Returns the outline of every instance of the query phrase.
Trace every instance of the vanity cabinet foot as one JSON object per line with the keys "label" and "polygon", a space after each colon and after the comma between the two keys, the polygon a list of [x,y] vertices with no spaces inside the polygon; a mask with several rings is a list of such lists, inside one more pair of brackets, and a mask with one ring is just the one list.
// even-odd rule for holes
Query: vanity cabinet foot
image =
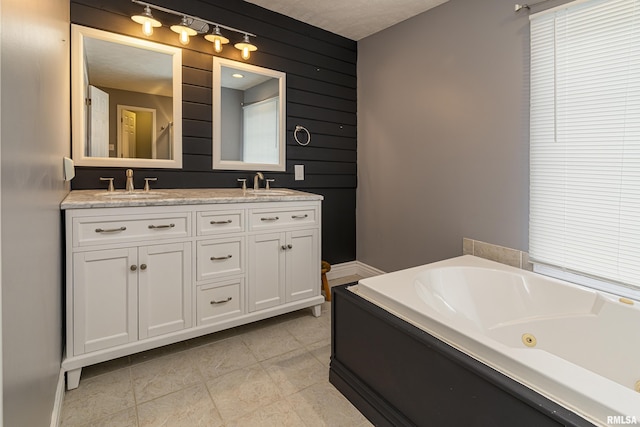
{"label": "vanity cabinet foot", "polygon": [[66,380],[67,390],[76,389],[79,385],[82,369],[83,368],[78,368],[76,369],[70,370],[66,372]]}
{"label": "vanity cabinet foot", "polygon": [[317,318],[320,317],[321,313],[321,309],[322,307],[321,305],[317,305],[312,307],[312,312],[313,316]]}

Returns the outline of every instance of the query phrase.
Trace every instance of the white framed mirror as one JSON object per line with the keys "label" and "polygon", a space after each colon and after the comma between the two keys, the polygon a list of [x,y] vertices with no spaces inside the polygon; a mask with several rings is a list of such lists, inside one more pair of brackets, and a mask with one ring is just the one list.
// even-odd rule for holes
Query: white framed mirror
{"label": "white framed mirror", "polygon": [[72,154],[75,164],[81,166],[182,168],[182,49],[132,37],[116,34],[73,24],[71,30]]}
{"label": "white framed mirror", "polygon": [[286,167],[286,73],[221,58],[214,57],[213,62],[213,169],[237,170],[284,171]]}

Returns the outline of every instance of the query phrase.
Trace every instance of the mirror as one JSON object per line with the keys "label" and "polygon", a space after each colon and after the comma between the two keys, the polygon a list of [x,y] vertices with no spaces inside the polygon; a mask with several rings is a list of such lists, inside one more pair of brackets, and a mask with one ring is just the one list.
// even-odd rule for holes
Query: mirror
{"label": "mirror", "polygon": [[72,24],[72,68],[71,72],[72,108],[72,141],[74,162],[80,166],[148,167],[159,168],[182,168],[182,49]]}
{"label": "mirror", "polygon": [[220,58],[214,56],[213,63],[213,169],[276,171],[284,171],[286,167],[286,144],[285,140],[286,124],[286,73]]}

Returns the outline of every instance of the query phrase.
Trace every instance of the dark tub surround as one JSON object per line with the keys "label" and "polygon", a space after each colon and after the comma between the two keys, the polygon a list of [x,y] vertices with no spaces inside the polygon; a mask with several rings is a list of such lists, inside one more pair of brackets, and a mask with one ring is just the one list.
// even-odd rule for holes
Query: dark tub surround
{"label": "dark tub surround", "polygon": [[572,412],[388,312],[348,290],[348,285],[333,288],[332,327],[332,350],[329,381],[348,398],[370,421],[379,426],[494,426],[498,427],[527,426],[576,426],[585,427],[593,425]]}

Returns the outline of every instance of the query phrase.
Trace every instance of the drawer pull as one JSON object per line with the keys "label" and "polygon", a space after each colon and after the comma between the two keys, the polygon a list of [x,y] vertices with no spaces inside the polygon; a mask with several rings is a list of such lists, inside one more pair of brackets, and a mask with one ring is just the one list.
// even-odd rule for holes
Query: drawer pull
{"label": "drawer pull", "polygon": [[124,225],[123,227],[111,229],[107,229],[97,228],[95,230],[96,233],[111,233],[115,232],[124,231],[126,230],[126,227]]}
{"label": "drawer pull", "polygon": [[261,221],[276,221],[280,218],[278,217],[265,217],[261,218]]}
{"label": "drawer pull", "polygon": [[232,223],[232,220],[228,219],[230,220],[220,221],[210,221],[210,224],[213,225],[217,225],[228,224]]}
{"label": "drawer pull", "polygon": [[224,300],[218,301],[213,300],[211,301],[210,302],[211,305],[222,304],[228,302],[232,300],[232,297],[229,297]]}
{"label": "drawer pull", "polygon": [[229,255],[221,257],[211,257],[210,259],[211,261],[224,260],[232,258],[232,256],[230,253]]}
{"label": "drawer pull", "polygon": [[149,225],[148,228],[151,229],[164,229],[171,228],[175,227],[175,224],[172,223],[167,225],[157,225],[159,226],[153,225]]}
{"label": "drawer pull", "polygon": [[294,219],[303,219],[308,217],[308,214],[303,214],[305,215],[292,215],[291,218]]}

